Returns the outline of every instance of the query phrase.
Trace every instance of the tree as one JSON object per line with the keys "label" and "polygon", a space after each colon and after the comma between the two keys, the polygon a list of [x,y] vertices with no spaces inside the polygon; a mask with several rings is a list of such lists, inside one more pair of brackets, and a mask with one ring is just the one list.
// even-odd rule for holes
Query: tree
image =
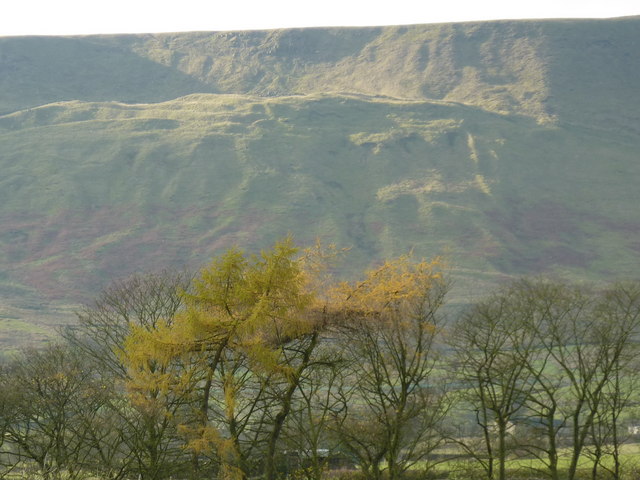
{"label": "tree", "polygon": [[[92,437],[85,439],[93,446],[102,469],[113,476],[135,474],[145,479],[156,479],[168,477],[175,471],[185,471],[185,462],[190,461],[198,469],[196,459],[190,459],[178,446],[180,437],[171,416],[187,408],[184,395],[155,396],[149,395],[145,400],[132,404],[125,388],[129,378],[126,366],[122,362],[125,340],[134,327],[154,331],[160,323],[169,322],[182,306],[181,292],[187,289],[192,277],[186,273],[164,271],[156,274],[140,274],[112,283],[90,304],[86,305],[79,311],[77,324],[62,331],[62,335],[69,344],[84,356],[85,362],[104,383],[111,385],[112,396],[100,413],[100,426],[90,431]],[[164,367],[165,372],[178,371],[182,368],[178,361]]]}
{"label": "tree", "polygon": [[[545,423],[549,450],[549,465],[553,476],[557,479],[557,445],[560,426],[568,428],[571,450],[567,478],[571,480],[575,478],[580,458],[602,404],[604,389],[611,379],[615,360],[620,354],[611,350],[611,345],[604,333],[611,326],[606,326],[602,316],[596,315],[597,293],[586,288],[545,281],[521,283],[522,298],[530,310],[526,320],[536,340],[537,346],[545,362],[530,363],[528,367],[534,376],[537,388],[533,390],[529,403],[536,406]],[[559,418],[559,428],[550,423],[557,418],[550,411],[549,404]]]}
{"label": "tree", "polygon": [[[559,462],[561,440],[569,444],[567,479],[576,479],[578,463],[589,442],[593,445],[587,450],[593,457],[592,477],[596,479],[600,468],[607,468],[602,461],[605,444],[613,444],[614,466],[611,473],[619,476],[619,457],[617,433],[618,418],[628,403],[631,383],[622,380],[622,372],[630,368],[637,346],[634,338],[639,328],[639,289],[635,285],[616,286],[608,291],[599,292],[587,287],[564,284],[545,280],[520,280],[471,308],[471,313],[461,318],[453,334],[455,348],[458,354],[457,367],[468,381],[471,406],[476,410],[485,439],[486,459],[477,457],[485,466],[488,478],[494,478],[493,459],[498,458],[499,478],[504,478],[506,426],[511,423],[515,428],[531,432],[529,440],[522,438],[517,445],[543,462],[547,468],[538,470],[554,480],[560,479]],[[497,457],[494,451],[493,438],[497,439]]]}
{"label": "tree", "polygon": [[385,460],[390,480],[396,480],[410,467],[426,457],[443,439],[436,429],[448,409],[446,399],[435,386],[441,379],[436,377],[435,370],[439,357],[436,341],[439,332],[440,312],[449,285],[443,274],[440,260],[413,263],[410,257],[406,256],[388,262],[367,274],[364,280],[354,284],[343,283],[335,292],[335,299],[332,306],[334,315],[340,319],[339,328],[347,366],[338,393],[342,405],[335,417],[336,430],[343,444],[358,458],[370,477],[376,479],[380,478],[382,461]]}
{"label": "tree", "polygon": [[[621,478],[622,470],[620,449],[623,439],[620,430],[620,419],[625,410],[631,405],[634,393],[637,389],[639,380],[637,376],[639,347],[636,336],[640,331],[640,284],[629,282],[616,284],[602,292],[593,314],[599,319],[599,328],[596,334],[604,346],[601,363],[601,373],[605,381],[600,398],[590,399],[590,402],[598,401],[597,410],[591,429],[591,444],[589,452],[593,458],[592,476],[594,480],[598,478],[602,469],[616,479]],[[613,462],[613,466],[602,460],[609,455]]]}
{"label": "tree", "polygon": [[[130,388],[143,397],[153,391],[166,395],[179,390],[199,404],[198,421],[184,424],[183,429],[190,437],[189,446],[196,451],[215,451],[220,460],[222,477],[241,478],[248,475],[245,451],[248,445],[254,449],[257,442],[263,447],[262,473],[270,480],[276,477],[276,447],[291,408],[293,396],[312,361],[312,354],[318,344],[319,335],[325,316],[314,306],[314,294],[307,288],[310,281],[291,239],[285,239],[259,256],[246,257],[240,250],[232,249],[214,260],[200,272],[191,289],[183,297],[185,308],[168,321],[162,322],[156,329],[134,328],[126,343],[126,360],[131,377]],[[179,378],[157,370],[177,359],[188,359]],[[211,407],[213,394],[218,394],[217,402],[223,406],[222,424],[213,422]],[[253,402],[239,407],[243,388],[250,386],[254,390]]]}
{"label": "tree", "polygon": [[518,341],[514,346],[514,352],[524,365],[531,377],[532,385],[526,399],[526,412],[521,423],[530,430],[529,438],[519,446],[525,451],[541,461],[547,470],[539,469],[539,473],[547,474],[554,480],[559,479],[559,449],[561,432],[566,429],[567,420],[562,414],[566,397],[566,380],[562,369],[557,368],[552,354],[557,343],[546,333],[549,324],[562,323],[566,317],[579,314],[586,299],[579,290],[547,281],[520,280],[511,286],[513,308],[517,313],[516,321],[524,330],[521,335],[533,338],[533,349],[523,349]]}
{"label": "tree", "polygon": [[125,340],[134,327],[152,331],[161,323],[170,322],[183,305],[181,292],[188,290],[191,280],[191,275],[185,272],[162,271],[158,273],[136,274],[122,280],[115,281],[106,287],[93,302],[85,305],[77,312],[77,323],[62,330],[61,335],[69,344],[73,345],[117,377],[123,379],[127,378],[127,367],[121,362]]}
{"label": "tree", "polygon": [[108,390],[85,364],[77,352],[55,344],[40,351],[34,350],[25,351],[5,369],[0,377],[0,389],[6,415],[11,415],[10,421],[5,423],[4,439],[13,447],[12,452],[17,461],[27,464],[34,462],[44,479],[78,478],[84,474],[86,468],[91,468],[92,448],[85,441],[96,426],[94,420],[107,401]]}
{"label": "tree", "polygon": [[468,443],[460,442],[466,451],[474,456],[482,465],[489,479],[498,478],[502,480],[506,478],[506,464],[509,440],[516,416],[525,407],[525,400],[531,388],[530,373],[526,367],[533,352],[533,337],[526,334],[519,319],[520,312],[516,305],[517,289],[507,288],[474,305],[456,321],[450,336],[450,342],[455,354],[454,367],[462,381],[466,392],[465,398],[475,414],[475,420],[481,429],[484,442],[484,454],[477,453]]}
{"label": "tree", "polygon": [[293,465],[287,464],[288,473],[304,474],[309,480],[321,480],[330,458],[337,458],[342,461],[346,461],[337,438],[331,434],[331,420],[341,408],[341,402],[336,393],[339,389],[336,384],[341,380],[341,371],[344,366],[339,355],[339,350],[325,344],[322,354],[316,359],[316,363],[304,380],[299,385],[297,398],[283,436],[287,451],[291,452],[288,459]]}
{"label": "tree", "polygon": [[[16,459],[11,448],[12,445],[7,441],[9,433],[8,431],[11,425],[14,421],[14,408],[12,392],[7,389],[0,389],[0,478],[6,478],[17,465]],[[4,364],[0,364],[0,385],[4,385],[8,383],[6,379],[7,374]]]}

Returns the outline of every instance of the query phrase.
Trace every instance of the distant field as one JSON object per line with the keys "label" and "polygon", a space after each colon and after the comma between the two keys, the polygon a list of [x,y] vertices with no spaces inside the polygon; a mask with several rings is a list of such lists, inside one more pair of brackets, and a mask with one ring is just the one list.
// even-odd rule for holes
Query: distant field
{"label": "distant field", "polygon": [[[478,478],[483,478],[481,466],[475,460],[451,460],[438,463],[433,467],[437,473],[444,475],[448,473],[450,477],[468,480]],[[542,461],[534,459],[520,458],[507,461],[508,478],[520,479],[522,480],[544,478],[545,465]],[[640,469],[640,443],[630,443],[622,446],[623,480],[635,480]],[[583,455],[579,464],[578,478],[591,478],[591,472],[592,462],[587,455]],[[569,465],[569,449],[560,450],[559,467],[560,472],[566,471]],[[447,448],[437,452],[441,454],[454,455],[460,452],[454,448]],[[608,457],[604,462],[605,466],[612,467],[612,460]],[[422,465],[417,465],[417,470],[425,467]]]}

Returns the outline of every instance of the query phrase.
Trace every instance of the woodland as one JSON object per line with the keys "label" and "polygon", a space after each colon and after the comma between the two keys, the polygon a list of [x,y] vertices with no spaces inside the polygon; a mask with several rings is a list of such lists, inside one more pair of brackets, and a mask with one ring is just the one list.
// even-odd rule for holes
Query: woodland
{"label": "woodland", "polygon": [[332,280],[332,267],[345,253],[330,246],[300,249],[287,237],[258,255],[248,255],[233,247],[192,276],[182,273],[141,274],[111,285],[78,313],[78,323],[61,331],[63,342],[38,350],[26,350],[0,369],[0,458],[3,478],[82,479],[314,479],[330,478],[379,480],[454,478],[499,480],[549,478],[554,480],[638,478],[633,429],[637,416],[640,319],[640,283],[620,283],[597,289],[538,278],[513,281],[465,309],[446,310],[449,285],[446,262],[439,258],[421,261],[408,255],[386,261],[352,283]]}

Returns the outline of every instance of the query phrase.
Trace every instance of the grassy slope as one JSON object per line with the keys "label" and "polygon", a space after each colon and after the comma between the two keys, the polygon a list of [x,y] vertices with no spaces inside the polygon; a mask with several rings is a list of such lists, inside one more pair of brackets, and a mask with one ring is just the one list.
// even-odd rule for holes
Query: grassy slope
{"label": "grassy slope", "polygon": [[[630,56],[637,33],[637,19],[605,22],[502,22],[412,27],[42,39],[0,39],[0,63],[13,66],[0,88],[0,172],[0,286],[4,331],[16,329],[21,318],[41,318],[52,310],[32,299],[47,298],[72,303],[88,299],[110,279],[136,271],[186,264],[197,266],[233,242],[255,250],[289,231],[303,244],[319,237],[353,249],[342,274],[350,275],[378,260],[413,248],[419,255],[449,253],[457,277],[458,295],[480,292],[502,275],[556,272],[583,279],[612,278],[636,273],[640,219],[636,211],[639,143],[637,55]],[[192,92],[235,92],[227,95],[182,95]],[[598,73],[604,64],[612,73]]]}

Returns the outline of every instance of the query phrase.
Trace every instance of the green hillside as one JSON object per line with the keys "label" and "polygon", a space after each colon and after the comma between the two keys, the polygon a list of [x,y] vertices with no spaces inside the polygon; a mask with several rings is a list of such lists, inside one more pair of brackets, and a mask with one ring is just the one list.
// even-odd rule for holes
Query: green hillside
{"label": "green hillside", "polygon": [[640,19],[600,21],[497,22],[400,27],[204,33],[161,35],[0,39],[0,135],[0,345],[21,344],[47,337],[53,324],[72,320],[72,306],[90,299],[110,280],[135,272],[187,266],[194,268],[234,243],[255,251],[289,232],[303,245],[318,238],[352,249],[340,274],[349,277],[384,258],[414,250],[419,255],[446,254],[451,262],[458,301],[483,292],[502,278],[527,274],[556,274],[592,281],[636,275],[640,262],[639,230],[640,64]]}

